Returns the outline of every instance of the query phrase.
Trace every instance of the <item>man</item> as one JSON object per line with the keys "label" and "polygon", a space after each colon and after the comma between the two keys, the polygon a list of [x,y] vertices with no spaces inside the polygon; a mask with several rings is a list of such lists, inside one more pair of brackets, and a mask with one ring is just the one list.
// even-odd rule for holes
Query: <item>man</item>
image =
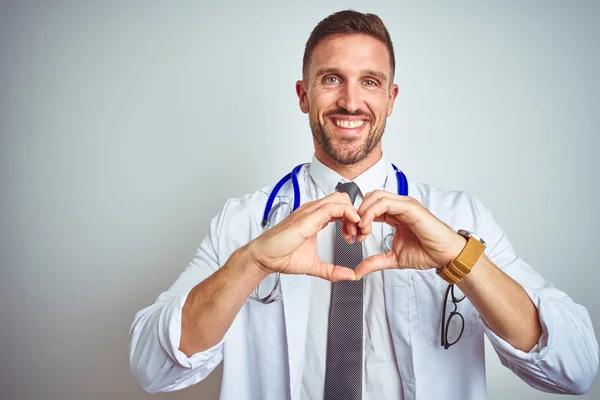
{"label": "man", "polygon": [[[223,360],[222,399],[480,399],[486,397],[483,337],[486,333],[504,365],[533,387],[553,393],[584,393],[589,387],[598,369],[598,347],[587,310],[547,283],[517,255],[486,207],[466,193],[447,191],[409,180],[403,194],[400,176],[383,156],[381,141],[387,116],[391,115],[398,88],[393,82],[395,66],[393,48],[387,29],[376,15],[345,11],[329,16],[315,27],[306,45],[302,79],[296,85],[301,110],[308,114],[316,152],[310,165],[303,166],[296,174],[303,204],[292,213],[289,206],[294,200],[294,184],[286,183],[277,194],[267,231],[260,222],[272,188],[230,200],[214,220],[190,265],[168,291],[160,295],[154,304],[137,313],[130,334],[130,369],[146,391],[173,391],[199,382]],[[247,300],[261,282],[269,288],[279,272],[282,300],[264,304]],[[394,234],[388,251],[381,250],[392,227]]]}

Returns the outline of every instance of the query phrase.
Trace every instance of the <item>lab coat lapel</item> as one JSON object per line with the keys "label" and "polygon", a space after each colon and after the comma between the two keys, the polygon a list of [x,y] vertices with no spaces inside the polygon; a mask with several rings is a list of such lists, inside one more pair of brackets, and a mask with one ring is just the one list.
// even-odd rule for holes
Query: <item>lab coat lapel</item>
{"label": "lab coat lapel", "polygon": [[[402,380],[403,388],[403,396],[405,400],[414,400],[416,396],[415,373],[413,354],[413,349],[410,337],[410,313],[415,312],[412,277],[413,271],[409,270],[392,270],[383,270],[385,306],[393,342],[397,363]],[[390,165],[385,190],[390,192],[397,193],[398,187],[393,168]],[[414,183],[409,178],[408,183],[408,196],[421,202],[421,195]]]}
{"label": "lab coat lapel", "polygon": [[284,313],[285,326],[288,354],[289,377],[291,396],[291,400],[299,400],[300,392],[298,388],[301,381],[305,350],[305,346],[309,308],[309,303],[311,292],[311,284],[310,277],[305,275],[286,275],[282,274],[281,279]]}
{"label": "lab coat lapel", "polygon": [[385,270],[383,273],[385,302],[385,306],[398,367],[402,379],[404,400],[411,400],[415,398],[415,380],[412,344],[410,338],[410,321],[409,316],[411,305],[411,294],[412,290],[411,279],[411,271],[405,270]]}

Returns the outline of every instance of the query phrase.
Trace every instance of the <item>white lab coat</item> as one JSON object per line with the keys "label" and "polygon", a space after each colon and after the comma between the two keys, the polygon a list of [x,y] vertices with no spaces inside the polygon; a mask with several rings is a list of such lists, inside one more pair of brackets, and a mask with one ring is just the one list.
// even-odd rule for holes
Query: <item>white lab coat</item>
{"label": "white lab coat", "polygon": [[[404,393],[404,400],[455,399],[484,399],[486,395],[484,352],[484,332],[488,336],[502,363],[530,385],[544,391],[556,393],[583,393],[590,387],[598,368],[598,346],[587,310],[547,282],[520,258],[515,253],[505,234],[478,200],[464,193],[447,191],[409,180],[409,195],[420,201],[435,215],[454,229],[467,229],[484,238],[488,245],[486,253],[493,263],[522,285],[538,309],[543,333],[537,346],[527,353],[515,349],[487,328],[468,299],[460,303],[460,311],[465,320],[465,330],[459,342],[446,351],[440,345],[440,318],[443,297],[447,284],[432,271],[388,270],[383,272],[386,309]],[[280,275],[283,300],[269,305],[248,301],[242,308],[222,341],[212,348],[188,358],[178,349],[181,331],[181,310],[189,290],[224,264],[235,250],[262,234],[262,215],[271,187],[240,198],[229,200],[219,215],[213,221],[193,260],[171,288],[159,296],[155,303],[137,313],[130,332],[130,369],[144,390],[153,392],[177,390],[200,382],[224,360],[221,400],[260,399],[300,399],[311,284],[308,276]],[[277,201],[292,202],[292,188],[289,182],[281,191]],[[298,174],[301,191],[311,178],[306,165]],[[279,207],[276,220],[284,218],[290,209]],[[395,179],[389,179],[385,190],[396,192]],[[391,166],[387,176],[395,176]]]}

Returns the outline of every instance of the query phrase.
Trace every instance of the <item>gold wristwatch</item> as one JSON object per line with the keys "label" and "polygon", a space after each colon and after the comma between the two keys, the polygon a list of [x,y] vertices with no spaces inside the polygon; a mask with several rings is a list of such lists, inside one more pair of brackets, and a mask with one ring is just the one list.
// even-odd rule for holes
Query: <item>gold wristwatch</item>
{"label": "gold wristwatch", "polygon": [[456,258],[446,265],[437,269],[437,274],[447,282],[450,284],[455,284],[461,281],[466,276],[467,276],[480,257],[486,247],[485,241],[476,235],[466,230],[458,230],[457,233],[467,239],[467,243],[461,252]]}

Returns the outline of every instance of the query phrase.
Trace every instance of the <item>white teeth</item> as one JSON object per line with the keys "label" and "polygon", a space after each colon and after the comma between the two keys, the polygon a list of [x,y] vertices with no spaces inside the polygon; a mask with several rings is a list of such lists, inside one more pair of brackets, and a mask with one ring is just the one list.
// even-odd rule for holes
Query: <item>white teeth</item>
{"label": "white teeth", "polygon": [[334,120],[336,125],[342,128],[350,129],[357,128],[364,125],[365,121],[364,120],[354,121],[347,121],[343,120],[338,119]]}
{"label": "white teeth", "polygon": [[335,124],[339,127],[352,129],[353,128],[357,128],[361,126],[365,123],[365,120],[357,120],[353,121],[341,120],[334,120]]}
{"label": "white teeth", "polygon": [[341,120],[336,120],[336,124],[340,127],[352,129],[355,128],[362,126],[364,124],[364,120],[353,121]]}

